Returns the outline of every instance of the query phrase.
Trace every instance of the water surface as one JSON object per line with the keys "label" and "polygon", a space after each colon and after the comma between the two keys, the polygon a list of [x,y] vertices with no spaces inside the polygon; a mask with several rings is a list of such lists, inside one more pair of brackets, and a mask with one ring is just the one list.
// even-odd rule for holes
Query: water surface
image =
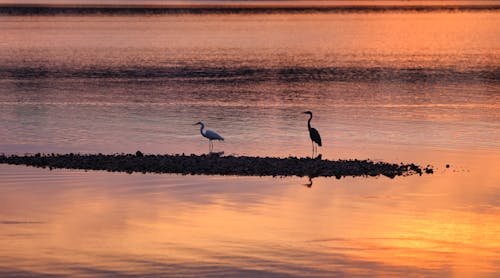
{"label": "water surface", "polygon": [[225,143],[215,143],[215,149],[227,154],[269,156],[307,156],[311,153],[304,110],[314,111],[313,126],[320,131],[325,146],[319,149],[325,159],[366,158],[395,162],[405,161],[436,165],[435,175],[390,179],[314,179],[309,189],[307,178],[255,178],[204,176],[150,175],[39,169],[0,165],[0,275],[35,275],[110,276],[120,275],[245,276],[410,276],[496,277],[500,271],[499,183],[500,101],[500,18],[497,11],[474,12],[427,12],[266,14],[91,16],[0,16],[0,153],[85,152],[205,153],[209,146],[192,124],[200,120],[225,137]]}

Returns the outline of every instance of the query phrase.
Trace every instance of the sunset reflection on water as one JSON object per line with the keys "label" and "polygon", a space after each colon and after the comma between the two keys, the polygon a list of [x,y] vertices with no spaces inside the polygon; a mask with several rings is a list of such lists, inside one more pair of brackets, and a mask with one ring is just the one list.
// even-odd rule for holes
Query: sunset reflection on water
{"label": "sunset reflection on water", "polygon": [[404,177],[336,178],[200,176],[113,173],[94,171],[56,170],[0,165],[0,276],[187,276],[274,276],[495,277],[500,273],[500,164],[499,25],[498,11],[456,12],[309,13],[104,16],[0,16],[0,153],[134,153],[139,150],[146,154],[206,153],[209,145],[192,124],[201,120],[227,140],[215,143],[215,150],[231,155],[310,157],[306,110],[314,111],[313,126],[320,131],[324,144],[319,150],[324,159],[363,159],[434,166],[434,174]]}
{"label": "sunset reflection on water", "polygon": [[[34,274],[48,273],[70,275],[134,274],[221,275],[266,275],[276,274],[328,276],[341,274],[389,276],[424,275],[467,277],[481,275],[492,276],[499,271],[500,233],[500,208],[497,170],[500,163],[486,154],[481,161],[489,161],[465,170],[443,168],[434,175],[391,179],[385,178],[315,178],[311,189],[304,186],[306,178],[258,178],[162,175],[152,175],[36,169],[13,166],[0,166],[5,174],[1,190],[1,219],[11,219],[19,222],[1,222],[0,251],[2,264]],[[485,186],[471,188],[469,184],[480,183],[482,179],[497,181]]]}

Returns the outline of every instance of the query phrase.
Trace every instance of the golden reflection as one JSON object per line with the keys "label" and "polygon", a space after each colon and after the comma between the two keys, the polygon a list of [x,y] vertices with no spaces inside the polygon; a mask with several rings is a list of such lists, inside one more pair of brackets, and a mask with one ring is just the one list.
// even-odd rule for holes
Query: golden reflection
{"label": "golden reflection", "polygon": [[[446,172],[424,177],[353,179],[316,178],[310,190],[299,185],[309,178],[292,178],[288,179],[153,175],[132,175],[95,172],[53,171],[20,167],[48,183],[43,185],[36,179],[16,189],[14,177],[1,188],[1,219],[34,221],[21,224],[2,224],[0,235],[0,258],[14,268],[36,273],[78,274],[80,270],[69,267],[75,265],[88,267],[95,274],[102,270],[141,274],[151,273],[151,265],[158,271],[180,271],[189,276],[189,269],[215,265],[220,273],[235,274],[245,269],[301,275],[312,269],[324,274],[332,274],[340,268],[350,274],[377,273],[382,276],[398,276],[404,273],[464,277],[498,272],[498,254],[500,250],[500,207],[498,201],[499,188],[490,182],[482,186],[470,187],[483,179],[500,180],[494,169],[498,169],[499,161],[492,156],[472,157],[478,163],[467,172]],[[2,172],[19,171],[19,167],[2,166]]]}

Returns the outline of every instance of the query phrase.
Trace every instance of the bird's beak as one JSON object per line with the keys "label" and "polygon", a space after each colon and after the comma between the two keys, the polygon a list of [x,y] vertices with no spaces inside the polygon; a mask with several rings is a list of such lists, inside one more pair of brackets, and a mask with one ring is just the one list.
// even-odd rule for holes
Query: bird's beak
{"label": "bird's beak", "polygon": [[200,123],[195,123],[192,125],[198,125]]}

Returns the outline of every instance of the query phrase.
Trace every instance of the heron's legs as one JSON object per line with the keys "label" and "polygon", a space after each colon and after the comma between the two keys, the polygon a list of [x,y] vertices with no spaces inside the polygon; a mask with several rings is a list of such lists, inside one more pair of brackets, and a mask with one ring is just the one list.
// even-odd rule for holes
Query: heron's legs
{"label": "heron's legs", "polygon": [[311,159],[313,158],[314,154],[314,146],[312,146]]}
{"label": "heron's legs", "polygon": [[314,144],[314,141],[312,144],[312,154],[311,158],[314,159],[315,157],[316,154],[317,156],[317,145]]}
{"label": "heron's legs", "polygon": [[314,158],[314,143],[311,139],[312,149],[312,154],[311,158]]}

